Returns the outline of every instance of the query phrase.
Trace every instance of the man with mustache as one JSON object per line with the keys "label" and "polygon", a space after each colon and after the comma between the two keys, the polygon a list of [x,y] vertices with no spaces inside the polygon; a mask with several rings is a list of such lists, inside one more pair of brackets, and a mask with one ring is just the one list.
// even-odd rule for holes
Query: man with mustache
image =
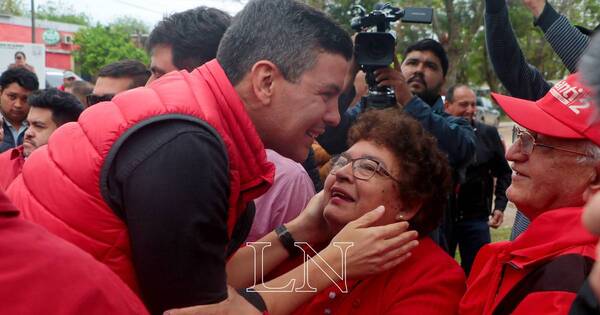
{"label": "man with mustache", "polygon": [[0,153],[22,144],[25,131],[27,128],[26,118],[30,107],[27,103],[27,98],[30,93],[38,89],[39,83],[35,74],[27,69],[20,67],[7,70],[0,75],[0,114],[3,118],[2,128],[4,137],[0,143]]}
{"label": "man with mustache", "polygon": [[0,154],[0,167],[3,171],[0,174],[0,189],[6,190],[10,184],[21,172],[25,160],[33,151],[47,143],[50,136],[57,128],[70,121],[76,121],[80,114],[83,110],[83,106],[74,95],[55,89],[34,91],[28,98],[27,102],[30,108],[26,121],[29,127],[24,134],[24,144],[18,147]]}

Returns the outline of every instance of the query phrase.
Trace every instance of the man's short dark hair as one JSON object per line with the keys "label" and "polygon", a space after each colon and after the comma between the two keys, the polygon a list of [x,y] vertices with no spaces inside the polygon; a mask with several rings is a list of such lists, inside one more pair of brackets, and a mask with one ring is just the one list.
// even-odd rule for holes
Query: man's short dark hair
{"label": "man's short dark hair", "polygon": [[223,37],[217,53],[217,58],[233,85],[238,84],[255,63],[261,60],[267,60],[273,62],[279,69],[287,80],[294,81],[298,79],[304,71],[313,67],[319,53],[324,52],[342,55],[346,60],[350,60],[352,56],[352,42],[347,32],[342,29],[337,23],[323,13],[307,5],[291,0],[254,0],[247,3],[244,9],[234,17],[232,24]]}
{"label": "man's short dark hair", "polygon": [[22,55],[25,59],[26,57],[25,53],[21,51],[17,51],[18,52],[15,52],[14,57],[15,59],[18,55]]}
{"label": "man's short dark hair", "polygon": [[468,85],[459,83],[451,86],[448,89],[445,98],[446,101],[450,103],[454,102],[454,94],[456,90],[457,89],[463,87],[467,88],[467,89],[471,90],[471,89]]}
{"label": "man's short dark hair", "polygon": [[445,50],[441,44],[437,41],[432,39],[424,39],[419,41],[412,44],[405,49],[404,54],[405,58],[411,51],[430,51],[436,55],[440,61],[442,67],[444,78],[448,71],[449,63],[447,54]]}
{"label": "man's short dark hair", "polygon": [[76,121],[83,110],[83,106],[75,96],[69,93],[54,88],[36,91],[30,94],[28,98],[28,104],[32,107],[45,108],[52,111],[52,120],[59,126],[72,121]]}
{"label": "man's short dark hair", "polygon": [[22,67],[16,67],[4,71],[0,77],[0,89],[4,89],[12,83],[16,83],[20,86],[26,90],[30,91],[34,91],[39,88],[39,84],[36,74]]}
{"label": "man's short dark hair", "polygon": [[97,77],[124,78],[132,78],[132,83],[128,89],[132,89],[137,87],[144,86],[150,77],[151,73],[145,65],[139,61],[135,60],[122,60],[107,65],[100,69]]}
{"label": "man's short dark hair", "polygon": [[172,49],[172,63],[178,69],[191,71],[201,65],[215,58],[219,43],[223,35],[231,22],[231,17],[226,13],[218,9],[201,6],[196,8],[173,14],[160,21],[150,34],[147,43],[147,48],[149,52],[157,45],[161,44],[170,46]]}

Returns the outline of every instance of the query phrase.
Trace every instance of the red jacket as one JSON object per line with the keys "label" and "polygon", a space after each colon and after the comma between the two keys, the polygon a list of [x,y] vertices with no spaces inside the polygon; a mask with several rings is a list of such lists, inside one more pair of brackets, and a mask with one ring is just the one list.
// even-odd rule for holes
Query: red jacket
{"label": "red jacket", "polygon": [[18,147],[7,151],[0,154],[0,190],[6,190],[12,182],[21,172],[23,165],[25,161],[23,154],[23,147],[22,145]]}
{"label": "red jacket", "polygon": [[390,315],[412,314],[419,315],[450,315],[457,314],[459,302],[465,290],[465,278],[464,273],[458,264],[433,242],[429,237],[421,239],[419,245],[412,251],[412,255],[409,259],[393,269],[360,281],[348,280],[348,293],[343,293],[334,285],[324,290],[307,303],[295,311],[294,315],[322,314],[369,315]]}
{"label": "red jacket", "polygon": [[0,190],[0,309],[3,314],[101,314],[148,314],[143,305],[134,293],[109,269],[75,246],[49,233],[42,228],[18,217],[18,211]]}
{"label": "red jacket", "polygon": [[21,176],[15,179],[8,192],[9,197],[22,211],[25,218],[44,226],[53,233],[77,245],[108,266],[136,291],[137,286],[131,258],[131,251],[127,229],[123,221],[113,213],[103,196],[107,183],[106,174],[119,147],[136,129],[153,122],[170,119],[186,119],[202,124],[208,123],[218,134],[226,147],[229,164],[230,190],[228,216],[228,230],[231,236],[234,225],[250,201],[261,195],[269,188],[274,176],[274,167],[266,158],[265,150],[241,100],[217,61],[213,60],[190,73],[184,71],[171,73],[154,82],[150,86],[127,91],[118,95],[110,102],[106,102],[93,106],[82,113],[77,122],[67,123],[56,130],[50,138],[47,146],[43,146],[32,153],[24,167]]}
{"label": "red jacket", "polygon": [[[581,221],[582,208],[563,208],[545,212],[534,219],[528,229],[513,242],[500,242],[487,245],[481,249],[475,260],[467,283],[468,289],[461,302],[460,309],[460,315],[483,315],[492,314],[500,302],[515,285],[527,275],[538,268],[543,264],[557,257],[568,254],[577,254],[593,258],[595,257],[595,248],[598,238],[592,235],[583,228]],[[529,294],[519,303],[512,314],[517,315],[543,314],[547,315],[556,314],[567,314],[575,297],[574,293],[562,291],[541,291]]]}

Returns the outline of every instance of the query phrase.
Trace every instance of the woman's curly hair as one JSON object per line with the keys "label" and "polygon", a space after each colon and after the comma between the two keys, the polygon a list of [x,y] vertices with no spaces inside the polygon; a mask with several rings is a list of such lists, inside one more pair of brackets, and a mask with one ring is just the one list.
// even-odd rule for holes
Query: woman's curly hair
{"label": "woman's curly hair", "polygon": [[396,184],[399,192],[399,197],[405,205],[410,206],[421,202],[421,208],[409,222],[412,228],[422,235],[426,235],[437,227],[446,207],[451,184],[451,175],[446,155],[439,150],[436,139],[422,128],[420,123],[395,108],[381,110],[372,110],[361,115],[349,132],[348,141],[349,146],[361,140],[370,141],[391,151],[398,161],[397,169],[400,170],[400,174],[395,176],[401,182]]}

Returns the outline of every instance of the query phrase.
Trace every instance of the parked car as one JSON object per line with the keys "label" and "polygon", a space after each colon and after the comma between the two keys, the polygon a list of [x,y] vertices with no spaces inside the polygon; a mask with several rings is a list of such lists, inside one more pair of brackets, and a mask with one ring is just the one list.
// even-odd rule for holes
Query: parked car
{"label": "parked car", "polygon": [[[57,88],[63,84],[63,74],[65,70],[56,68],[52,68],[46,67],[46,88]],[[82,78],[76,75],[76,80],[83,80]]]}
{"label": "parked car", "polygon": [[477,110],[475,114],[475,119],[476,119],[486,124],[491,125],[497,127],[499,124],[499,119],[500,113],[494,106],[492,102],[489,98],[483,97],[477,97],[476,106],[477,106]]}

